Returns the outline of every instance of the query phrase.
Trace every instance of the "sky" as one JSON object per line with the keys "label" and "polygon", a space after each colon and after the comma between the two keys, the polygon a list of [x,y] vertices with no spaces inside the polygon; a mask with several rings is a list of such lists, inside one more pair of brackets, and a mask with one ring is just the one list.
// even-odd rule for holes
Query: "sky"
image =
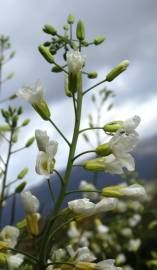
{"label": "sky", "polygon": [[[4,74],[10,71],[15,71],[15,77],[3,87],[3,97],[17,90],[24,85],[28,85],[32,86],[38,79],[42,82],[45,88],[45,95],[52,110],[52,117],[70,139],[73,126],[73,113],[71,104],[71,100],[64,95],[64,76],[59,74],[52,74],[50,65],[42,58],[37,49],[38,45],[47,40],[47,35],[42,32],[43,24],[51,24],[62,32],[62,25],[64,24],[69,13],[73,14],[77,20],[82,19],[85,24],[87,36],[88,40],[92,40],[99,35],[103,35],[107,38],[102,46],[96,47],[91,47],[88,51],[82,50],[86,57],[86,68],[90,71],[96,70],[100,75],[94,82],[97,82],[103,79],[109,70],[123,60],[127,59],[131,62],[128,70],[111,83],[106,84],[107,87],[114,90],[117,96],[114,100],[114,108],[108,113],[104,112],[104,123],[111,120],[126,119],[134,115],[138,115],[142,118],[139,130],[142,138],[146,137],[150,137],[156,134],[157,104],[157,77],[156,73],[157,53],[156,54],[157,42],[156,32],[157,26],[157,1],[151,0],[85,0],[48,0],[44,1],[40,0],[1,0],[0,13],[0,34],[9,35],[11,40],[13,49],[16,51],[16,57],[4,68]],[[65,166],[67,154],[67,148],[54,129],[37,115],[29,105],[19,98],[14,105],[24,105],[25,117],[31,117],[31,122],[30,126],[25,128],[20,137],[19,145],[22,146],[25,141],[34,134],[34,129],[46,129],[50,136],[59,142],[59,148],[56,160],[56,166],[60,169]],[[18,158],[11,163],[10,176],[12,180],[15,176],[15,166],[19,171],[22,166],[28,166],[30,169],[29,177],[32,184],[37,183],[42,178],[37,176],[34,170],[34,166],[37,152],[35,145],[30,149],[18,154]],[[90,100],[90,96],[99,89],[95,89],[92,93],[87,95],[83,105],[83,116],[82,127],[86,127],[88,123],[87,118],[87,114],[96,112]],[[77,150],[79,152],[87,146],[81,140]],[[85,89],[92,85],[93,81],[85,81],[84,84]]]}

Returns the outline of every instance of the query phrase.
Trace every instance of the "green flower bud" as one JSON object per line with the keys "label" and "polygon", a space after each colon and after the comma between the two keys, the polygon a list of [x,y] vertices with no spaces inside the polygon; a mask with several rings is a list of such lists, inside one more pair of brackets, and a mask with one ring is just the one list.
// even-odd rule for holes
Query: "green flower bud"
{"label": "green flower bud", "polygon": [[20,106],[17,111],[18,115],[21,115],[23,112],[23,108]]}
{"label": "green flower bud", "polygon": [[107,143],[105,144],[99,145],[96,149],[96,154],[100,156],[107,156],[111,154],[112,152],[112,151],[109,145]]}
{"label": "green flower bud", "polygon": [[125,60],[123,61],[114,68],[108,73],[106,77],[106,81],[110,82],[111,81],[113,80],[123,72],[126,70],[129,64],[129,61],[127,60]]}
{"label": "green flower bud", "polygon": [[50,118],[51,114],[48,107],[47,103],[43,100],[36,102],[32,104],[33,107],[44,120],[48,121]]}
{"label": "green flower bud", "polygon": [[79,39],[81,41],[85,39],[85,30],[83,22],[80,20],[79,19],[77,26],[76,33],[77,39]]}
{"label": "green flower bud", "polygon": [[30,147],[33,143],[35,139],[33,136],[32,138],[31,138],[26,142],[25,147]]}
{"label": "green flower bud", "polygon": [[117,184],[116,186],[112,186],[103,188],[102,191],[102,196],[109,197],[121,197],[121,191],[123,188],[123,187],[119,185],[119,187]]}
{"label": "green flower bud", "polygon": [[30,123],[30,119],[25,119],[22,124],[22,126],[26,126]]}
{"label": "green flower bud", "polygon": [[94,43],[95,45],[99,45],[104,42],[105,38],[104,36],[99,36],[95,38]]}
{"label": "green flower bud", "polygon": [[103,128],[105,132],[113,133],[117,131],[123,127],[123,121],[115,121],[111,122],[105,125],[104,126]]}
{"label": "green flower bud", "polygon": [[69,27],[67,24],[64,24],[63,29],[66,31],[68,31]]}
{"label": "green flower bud", "polygon": [[89,160],[85,161],[83,166],[86,170],[93,171],[104,171],[104,165],[102,161],[101,162],[101,158],[96,158],[98,159]]}
{"label": "green flower bud", "polygon": [[67,19],[68,24],[73,24],[75,19],[74,20],[74,16],[70,14],[69,15]]}
{"label": "green flower bud", "polygon": [[28,172],[30,170],[28,168],[24,168],[18,175],[17,178],[19,179],[23,179]]}
{"label": "green flower bud", "polygon": [[81,72],[77,71],[79,72],[77,74],[73,73],[69,73],[68,78],[68,88],[70,92],[74,94],[75,93],[78,91],[80,83],[81,77]]}
{"label": "green flower bud", "polygon": [[48,34],[55,35],[57,34],[57,31],[53,26],[49,25],[44,25],[43,31]]}
{"label": "green flower bud", "polygon": [[17,96],[18,95],[14,94],[10,96],[9,97],[10,100],[17,98]]}
{"label": "green flower bud", "polygon": [[0,132],[7,132],[11,131],[11,129],[9,125],[7,124],[0,126]]}
{"label": "green flower bud", "polygon": [[97,78],[98,75],[97,72],[90,72],[89,74],[88,72],[88,77],[89,79],[93,79]]}
{"label": "green flower bud", "polygon": [[38,49],[39,49],[40,52],[47,61],[52,64],[53,62],[54,64],[54,57],[53,56],[50,52],[48,48],[43,45],[39,45]]}
{"label": "green flower bud", "polygon": [[25,182],[23,182],[19,185],[16,187],[15,192],[16,193],[21,193],[24,189],[27,183],[28,182],[23,181]]}
{"label": "green flower bud", "polygon": [[15,127],[17,126],[17,124],[19,117],[18,115],[15,115],[12,120],[12,126]]}
{"label": "green flower bud", "polygon": [[52,67],[51,71],[57,73],[62,72],[62,68],[58,66],[53,66],[55,67]]}

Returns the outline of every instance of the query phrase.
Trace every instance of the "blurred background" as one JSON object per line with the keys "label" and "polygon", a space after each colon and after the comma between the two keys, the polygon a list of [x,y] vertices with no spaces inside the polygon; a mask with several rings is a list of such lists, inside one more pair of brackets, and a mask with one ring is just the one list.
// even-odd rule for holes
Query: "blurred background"
{"label": "blurred background", "polygon": [[[62,32],[63,32],[62,26],[66,21],[67,16],[71,13],[75,16],[76,20],[81,19],[85,22],[86,33],[89,40],[93,40],[97,35],[104,35],[106,39],[102,46],[92,47],[83,52],[86,56],[86,69],[90,71],[96,71],[100,74],[94,82],[98,82],[104,78],[107,72],[121,61],[127,59],[130,61],[130,65],[126,72],[125,72],[114,81],[104,85],[115,91],[114,106],[108,113],[104,112],[103,124],[109,121],[116,120],[123,120],[138,114],[141,118],[141,123],[138,129],[142,140],[136,150],[136,167],[140,177],[150,180],[156,178],[157,144],[157,131],[156,127],[157,111],[157,76],[156,72],[157,54],[157,37],[156,33],[157,25],[157,2],[153,0],[109,0],[111,1],[103,0],[96,1],[86,0],[49,0],[45,1],[39,0],[29,0],[25,1],[17,0],[2,0],[0,8],[0,34],[4,34],[10,36],[13,49],[16,51],[16,57],[9,64],[5,66],[4,75],[11,71],[15,71],[15,78],[5,85],[4,85],[1,98],[4,98],[25,85],[34,85],[37,80],[41,81],[45,88],[45,95],[51,109],[53,119],[66,134],[70,138],[73,125],[73,112],[71,104],[71,100],[64,95],[64,76],[61,74],[55,74],[51,72],[51,67],[40,55],[37,48],[39,44],[47,40],[47,36],[42,31],[44,24],[51,24]],[[34,134],[34,129],[46,129],[51,138],[59,141],[59,148],[56,159],[56,169],[63,170],[66,164],[67,150],[61,139],[53,128],[41,119],[33,110],[30,106],[21,99],[17,99],[12,103],[24,106],[25,115],[31,119],[31,124],[20,134],[20,141],[21,145],[30,137]],[[43,183],[43,179],[35,173],[34,169],[37,151],[35,143],[32,148],[18,154],[16,159],[11,162],[9,175],[12,180],[16,172],[20,170],[22,166],[29,167],[28,182],[30,187]],[[95,109],[91,101],[91,94],[101,88],[101,86],[86,97],[83,108],[83,114],[82,128],[87,127],[88,123],[88,113],[95,113]],[[78,154],[87,147],[85,142],[81,142],[77,150]],[[94,81],[85,81],[84,84],[85,89],[91,86]],[[79,177],[84,178],[88,176],[80,173]]]}

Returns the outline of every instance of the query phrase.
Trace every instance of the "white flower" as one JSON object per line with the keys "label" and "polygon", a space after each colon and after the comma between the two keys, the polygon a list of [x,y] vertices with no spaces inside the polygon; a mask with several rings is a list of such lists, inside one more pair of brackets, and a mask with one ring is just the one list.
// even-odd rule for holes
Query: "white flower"
{"label": "white flower", "polygon": [[118,256],[116,258],[116,263],[118,264],[122,264],[126,262],[126,258],[124,254],[122,253],[118,254]]}
{"label": "white flower", "polygon": [[133,133],[129,134],[122,133],[119,131],[117,131],[115,135],[113,137],[109,142],[108,144],[111,149],[112,153],[120,163],[122,167],[124,167],[128,169],[130,171],[134,171],[135,169],[135,164],[134,159],[129,152],[133,150],[138,142],[139,140],[139,139],[138,135]]}
{"label": "white flower", "polygon": [[137,198],[138,200],[141,199],[146,199],[147,197],[146,191],[145,191],[144,187],[138,184],[134,184],[123,188],[121,188],[120,192],[122,196],[130,197],[133,198]]}
{"label": "white flower", "polygon": [[39,153],[37,156],[36,165],[36,172],[41,175],[44,175],[48,176],[52,174],[53,172],[55,161],[54,157],[55,157],[57,151],[58,145],[58,143],[57,142],[52,140],[50,141],[46,131],[39,130],[35,130],[35,135],[37,143],[38,148],[40,152]]}
{"label": "white flower", "polygon": [[102,233],[102,235],[106,234],[109,230],[109,227],[108,227],[103,224],[102,223],[100,220],[101,219],[95,219],[96,228],[97,232],[101,235]]}
{"label": "white flower", "polygon": [[89,199],[85,198],[83,199],[78,199],[68,202],[68,206],[71,210],[77,214],[79,214],[87,216],[93,215],[95,212],[95,204],[91,202],[90,201]]}
{"label": "white flower", "polygon": [[67,232],[67,233],[69,237],[69,238],[73,239],[74,238],[78,238],[80,235],[80,233],[78,229],[77,230],[76,222],[74,221],[70,223],[70,227],[68,231]]}
{"label": "white flower", "polygon": [[68,68],[69,72],[75,74],[82,69],[82,68],[85,63],[85,57],[81,55],[82,54],[78,51],[71,51],[67,53],[67,60]]}
{"label": "white flower", "polygon": [[49,143],[49,136],[47,135],[47,131],[39,130],[35,130],[35,136],[37,144],[39,151],[45,152],[47,151],[47,147]]}
{"label": "white flower", "polygon": [[128,250],[131,251],[136,252],[139,248],[141,244],[141,240],[139,239],[130,239],[129,243],[128,244]]}
{"label": "white flower", "polygon": [[77,259],[75,260],[80,261],[91,262],[95,260],[96,260],[96,258],[93,254],[88,248],[89,247],[81,247],[83,248],[78,248],[77,253],[76,252]]}
{"label": "white flower", "polygon": [[128,227],[129,228],[125,227],[127,228],[123,228],[121,232],[121,234],[125,237],[131,237],[132,235],[132,229]]}
{"label": "white flower", "polygon": [[24,256],[21,254],[15,254],[17,255],[12,255],[7,257],[7,262],[9,270],[11,270],[18,269],[23,262],[24,260]]}
{"label": "white flower", "polygon": [[63,259],[66,255],[66,251],[64,249],[60,248],[58,249],[53,252],[52,259],[56,261],[60,261],[63,260]]}
{"label": "white flower", "polygon": [[14,248],[16,246],[18,237],[19,237],[20,232],[19,229],[13,226],[8,225],[4,227],[0,233],[0,238],[9,245],[10,248]]}
{"label": "white flower", "polygon": [[128,222],[130,226],[131,227],[135,227],[137,224],[138,226],[138,224],[141,220],[141,216],[138,214],[137,214],[133,215],[133,216],[129,218]]}
{"label": "white flower", "polygon": [[39,204],[39,200],[33,195],[32,194],[30,191],[25,191],[27,192],[22,192],[21,194],[21,198],[24,210],[26,213],[27,214],[33,214],[38,212],[40,203]]}
{"label": "white flower", "polygon": [[[97,190],[96,189],[96,187],[91,183],[86,182],[88,181],[82,180],[80,183],[80,190],[93,191]],[[92,200],[94,200],[98,198],[98,194],[95,192],[84,192],[84,197],[88,198]]]}
{"label": "white flower", "polygon": [[105,212],[110,211],[116,208],[118,201],[116,198],[105,198],[103,199],[99,202],[96,204],[96,208],[95,209],[96,213]]}
{"label": "white flower", "polygon": [[114,266],[115,260],[109,259],[105,260],[104,260],[96,264],[96,269],[105,270],[123,270],[119,267]]}
{"label": "white flower", "polygon": [[37,82],[34,88],[27,86],[24,87],[18,91],[17,95],[23,98],[27,101],[32,104],[37,102],[43,99],[44,99],[44,94],[43,87],[41,83],[42,82]]}
{"label": "white flower", "polygon": [[141,120],[139,116],[135,115],[134,117],[128,119],[123,122],[123,126],[124,130],[128,133],[134,133],[136,128],[137,128],[140,123]]}
{"label": "white flower", "polygon": [[85,216],[89,216],[102,212],[104,212],[112,210],[116,207],[117,203],[117,199],[113,198],[105,198],[101,200],[101,201],[96,204],[93,203],[88,200],[90,199],[85,198],[83,199],[79,199],[68,202],[68,206],[71,210],[77,214],[79,214]]}

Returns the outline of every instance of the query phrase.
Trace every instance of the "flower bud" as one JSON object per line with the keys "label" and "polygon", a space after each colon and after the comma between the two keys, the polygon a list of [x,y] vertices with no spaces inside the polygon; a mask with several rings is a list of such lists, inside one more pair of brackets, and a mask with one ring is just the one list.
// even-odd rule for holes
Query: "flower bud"
{"label": "flower bud", "polygon": [[85,30],[83,22],[80,20],[79,20],[77,25],[76,34],[77,38],[81,41],[85,39]]}
{"label": "flower bud", "polygon": [[23,182],[19,185],[16,187],[15,192],[16,193],[21,193],[24,189],[27,183],[28,182],[23,181],[25,182]]}
{"label": "flower bud", "polygon": [[117,131],[123,127],[123,121],[114,121],[112,122],[111,122],[105,125],[104,126],[103,128],[105,132],[107,132],[112,133]]}
{"label": "flower bud", "polygon": [[104,36],[99,36],[95,38],[94,43],[95,45],[99,45],[104,42],[105,38]]}
{"label": "flower bud", "polygon": [[6,132],[11,131],[11,129],[9,125],[7,124],[3,124],[5,125],[0,126],[0,132]]}
{"label": "flower bud", "polygon": [[84,166],[85,169],[91,171],[104,171],[104,165],[101,161],[101,158],[96,158],[98,159],[89,160],[85,161],[83,166]]}
{"label": "flower bud", "polygon": [[44,25],[43,31],[48,34],[55,35],[57,34],[57,31],[53,26],[49,25]]}
{"label": "flower bud", "polygon": [[22,126],[26,126],[30,123],[30,119],[26,119],[22,122]]}
{"label": "flower bud", "polygon": [[88,72],[88,77],[89,79],[93,79],[97,78],[98,75],[97,72],[90,72],[89,74]]}
{"label": "flower bud", "polygon": [[2,250],[7,249],[9,248],[9,244],[7,242],[1,241],[0,242],[0,250],[4,249]]}
{"label": "flower bud", "polygon": [[62,72],[62,68],[58,66],[53,66],[55,67],[52,67],[51,71],[57,73]]}
{"label": "flower bud", "polygon": [[17,98],[17,96],[18,95],[14,94],[10,96],[9,97],[10,100]]}
{"label": "flower bud", "polygon": [[17,126],[17,124],[19,117],[18,115],[15,115],[12,120],[12,126],[15,127]]}
{"label": "flower bud", "polygon": [[30,170],[28,168],[24,168],[18,175],[17,178],[19,179],[23,179],[28,172]]}
{"label": "flower bud", "polygon": [[112,150],[108,144],[107,143],[105,144],[99,145],[96,149],[96,154],[100,156],[107,156],[111,154],[112,152]]}
{"label": "flower bud", "polygon": [[32,105],[33,107],[42,118],[47,121],[50,119],[51,114],[48,107],[47,102],[46,104],[45,100],[40,100],[37,102],[32,103]]}
{"label": "flower bud", "polygon": [[73,24],[75,19],[74,20],[74,16],[70,14],[69,15],[67,19],[68,24]]}
{"label": "flower bud", "polygon": [[126,70],[129,64],[129,61],[127,60],[125,60],[120,63],[108,73],[106,77],[106,81],[110,82],[116,78],[118,76],[124,71]]}
{"label": "flower bud", "polygon": [[18,115],[21,115],[23,112],[23,108],[20,106],[17,111]]}
{"label": "flower bud", "polygon": [[52,54],[50,52],[48,48],[43,45],[39,45],[38,50],[39,48],[39,51],[48,62],[52,64],[53,62],[54,64],[54,58]]}
{"label": "flower bud", "polygon": [[32,138],[31,138],[26,142],[25,147],[28,147],[32,145],[35,139],[33,136]]}

